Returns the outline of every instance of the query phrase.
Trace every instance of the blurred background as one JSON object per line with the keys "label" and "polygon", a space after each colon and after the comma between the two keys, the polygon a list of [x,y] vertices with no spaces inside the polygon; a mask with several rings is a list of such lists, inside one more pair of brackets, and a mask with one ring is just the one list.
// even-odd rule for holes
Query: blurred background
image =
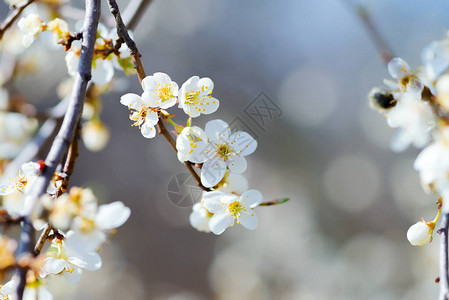
{"label": "blurred background", "polygon": [[[102,152],[92,153],[82,147],[71,185],[91,187],[102,202],[123,201],[132,211],[131,217],[101,252],[105,264],[99,272],[84,272],[80,285],[70,286],[62,280],[53,283],[51,288],[57,299],[420,299],[436,299],[438,291],[438,235],[433,243],[424,247],[412,247],[406,239],[406,230],[422,217],[430,221],[436,213],[435,198],[424,193],[412,164],[419,150],[412,148],[398,155],[388,148],[394,131],[388,127],[383,116],[369,108],[366,96],[370,89],[389,76],[356,13],[346,0],[302,1],[199,1],[154,0],[133,33],[147,73],[164,72],[180,85],[191,76],[210,77],[215,83],[214,94],[220,101],[220,108],[215,114],[195,119],[193,124],[203,126],[209,120],[219,118],[229,122],[234,120],[258,139],[258,150],[248,158],[247,176],[250,188],[261,190],[266,200],[290,196],[291,201],[280,206],[258,208],[259,226],[253,233],[237,225],[220,236],[198,232],[189,225],[190,208],[173,204],[167,194],[168,184],[174,176],[187,172],[162,136],[147,141],[130,123],[127,110],[118,101],[125,92],[140,93],[141,89],[136,76],[126,77],[120,72],[115,91],[103,96],[102,119],[111,131],[110,142]],[[420,55],[423,47],[444,35],[448,27],[449,3],[443,0],[419,1],[368,0],[362,2],[397,56],[403,57],[414,69],[421,64]],[[57,100],[54,89],[66,70],[62,51],[57,50],[49,60],[40,61],[48,80],[48,89],[42,89],[40,76],[23,76],[14,87],[39,106],[53,105]],[[261,91],[265,100],[279,110],[261,124],[248,113],[260,99]],[[184,119],[183,112],[173,107],[172,112]],[[2,5],[2,17],[7,15],[7,5]],[[122,8],[128,1],[119,1]]]}

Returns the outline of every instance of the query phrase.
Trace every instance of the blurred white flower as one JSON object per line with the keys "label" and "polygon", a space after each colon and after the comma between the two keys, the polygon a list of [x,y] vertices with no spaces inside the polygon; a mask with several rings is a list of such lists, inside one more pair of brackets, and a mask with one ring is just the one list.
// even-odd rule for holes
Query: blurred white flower
{"label": "blurred white flower", "polygon": [[99,120],[91,120],[84,124],[82,131],[82,139],[84,144],[88,150],[95,152],[101,151],[107,144],[109,140],[110,134],[108,127]]}
{"label": "blurred white flower", "polygon": [[47,23],[47,30],[53,33],[53,40],[54,44],[57,44],[61,42],[66,44],[70,35],[67,22],[59,18],[55,18],[55,19]]}
{"label": "blurred white flower", "polygon": [[423,49],[421,57],[425,68],[426,74],[430,81],[434,81],[449,68],[449,38],[447,34],[442,40],[434,41],[429,45]]}
{"label": "blurred white flower", "polygon": [[19,192],[24,193],[26,188],[32,185],[32,184],[41,171],[41,165],[33,162],[29,162],[22,165],[21,170],[16,177],[10,179],[10,184],[4,185],[0,185],[0,195],[6,195],[11,194],[15,192]]}
{"label": "blurred white flower", "polygon": [[[52,300],[53,296],[42,281],[37,280],[36,278],[32,278],[32,281],[28,276],[27,281],[23,295],[23,300]],[[13,277],[10,281],[1,286],[0,287],[0,295],[1,299],[8,300],[17,300],[17,291],[18,281],[17,277]]]}
{"label": "blurred white flower", "polygon": [[387,115],[387,122],[389,126],[394,128],[398,127],[399,129],[392,141],[391,147],[395,151],[403,151],[411,144],[419,148],[424,147],[431,140],[430,131],[435,125],[435,119],[431,108],[429,104],[421,99],[417,94],[408,92],[400,95],[395,107],[391,108]]}
{"label": "blurred white flower", "polygon": [[219,184],[216,190],[226,193],[230,194],[231,193],[239,195],[243,194],[244,192],[248,190],[248,182],[246,178],[242,175],[229,172],[229,173],[225,175],[223,180]]}
{"label": "blurred white flower", "polygon": [[210,114],[214,112],[218,109],[219,105],[219,101],[212,97],[212,93],[214,85],[210,78],[201,78],[201,79],[197,76],[193,76],[184,83],[179,91],[179,107],[183,109],[185,113],[192,117],[198,117],[201,113],[206,114]]}
{"label": "blurred white flower", "polygon": [[141,130],[142,135],[146,138],[152,138],[156,135],[156,131],[154,127],[158,121],[158,112],[150,108],[149,102],[144,98],[132,93],[129,93],[121,96],[120,103],[135,111],[128,117],[134,122],[132,126],[138,126]]}
{"label": "blurred white flower", "polygon": [[153,108],[157,108],[166,109],[175,105],[177,100],[178,92],[178,86],[167,74],[158,72],[150,76],[146,76],[142,81],[142,87],[144,91],[142,95],[143,100],[149,107]]}
{"label": "blurred white flower", "polygon": [[433,228],[429,227],[426,222],[420,221],[422,222],[418,222],[410,227],[407,232],[407,238],[412,245],[417,246],[422,246],[426,244],[431,241]]}
{"label": "blurred white flower", "polygon": [[399,92],[399,94],[407,91],[413,93],[420,95],[423,89],[423,85],[419,78],[415,74],[411,72],[409,65],[402,59],[396,57],[391,60],[388,64],[388,68],[390,75],[397,81],[388,80],[384,80],[384,82],[395,94],[395,98]]}
{"label": "blurred white flower", "polygon": [[199,202],[194,205],[192,209],[192,212],[189,217],[190,224],[196,229],[199,231],[206,232],[206,233],[210,232],[209,225],[209,221],[213,215],[205,209],[202,203],[203,202]]}
{"label": "blurred white flower", "polygon": [[[414,168],[419,171],[422,182],[427,185],[431,184],[444,199],[449,199],[449,178],[448,174],[449,170],[449,128],[446,128],[442,133],[436,137],[436,141],[431,144],[422,150],[417,157],[414,163]],[[445,210],[449,209],[449,205],[445,204],[449,201],[443,201],[443,209]]]}
{"label": "blurred white flower", "polygon": [[38,125],[36,119],[28,118],[21,114],[17,113],[12,113],[0,112],[0,159],[10,159],[15,157],[22,150],[25,143],[30,139],[33,132],[34,132]]}
{"label": "blurred white flower", "polygon": [[29,14],[28,16],[24,17],[21,18],[18,22],[18,26],[23,35],[22,38],[22,42],[25,47],[29,47],[37,37],[39,33],[43,31],[45,24],[42,20],[39,15],[35,14]]}
{"label": "blurred white flower", "polygon": [[226,228],[234,225],[234,221],[237,220],[237,223],[252,231],[257,227],[258,221],[257,217],[253,209],[263,201],[263,196],[258,190],[248,190],[240,196],[232,194],[227,194],[217,191],[203,193],[204,207],[210,212],[214,214],[209,222],[209,228],[213,233],[218,235],[224,232]]}
{"label": "blurred white flower", "polygon": [[94,251],[87,252],[82,248],[76,247],[77,245],[72,242],[73,231],[69,231],[66,236],[65,241],[57,239],[53,239],[50,249],[47,253],[47,258],[45,259],[45,263],[41,271],[40,276],[45,278],[49,274],[58,275],[62,275],[69,284],[77,284],[81,278],[82,269],[93,271],[100,269],[102,265],[101,257]]}

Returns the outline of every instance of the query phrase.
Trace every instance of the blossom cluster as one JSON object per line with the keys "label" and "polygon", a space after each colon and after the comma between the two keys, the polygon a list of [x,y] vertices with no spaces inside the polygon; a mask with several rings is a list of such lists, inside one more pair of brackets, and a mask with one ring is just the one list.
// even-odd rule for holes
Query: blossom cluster
{"label": "blossom cluster", "polygon": [[[102,267],[102,261],[98,251],[106,241],[108,234],[125,223],[130,215],[130,209],[119,201],[107,204],[99,205],[97,199],[91,190],[74,187],[67,193],[56,196],[61,186],[61,182],[64,178],[62,174],[55,174],[47,190],[47,194],[42,197],[41,202],[48,216],[33,216],[33,224],[36,229],[50,228],[52,233],[47,236],[52,239],[50,247],[35,258],[25,262],[29,268],[24,299],[52,299],[52,295],[45,286],[45,280],[52,276],[63,276],[69,284],[75,284],[80,281],[83,270],[94,271]],[[23,165],[17,176],[10,179],[10,183],[0,186],[0,193],[3,197],[1,207],[8,216],[17,217],[21,216],[26,203],[26,199],[43,167],[42,163],[29,162]],[[24,263],[15,259],[14,252],[17,247],[15,241],[0,235],[0,276],[3,271]],[[0,288],[1,299],[15,299],[18,279],[14,277]]]}
{"label": "blossom cluster", "polygon": [[388,79],[384,81],[386,88],[374,88],[369,96],[372,106],[382,112],[386,118],[389,126],[398,129],[391,142],[391,148],[397,152],[403,151],[412,145],[418,148],[423,148],[414,162],[414,168],[419,172],[422,183],[426,191],[436,195],[438,208],[438,212],[434,220],[427,222],[423,220],[410,227],[406,235],[412,245],[424,245],[432,240],[432,234],[440,214],[449,212],[449,76],[448,72],[449,62],[449,56],[447,51],[449,43],[449,33],[440,40],[433,42],[424,49],[422,53],[423,66],[414,71],[410,67],[402,58],[393,58],[388,64],[388,70],[393,80]]}
{"label": "blossom cluster", "polygon": [[[225,121],[218,119],[209,121],[203,129],[192,125],[192,119],[204,114],[214,113],[219,108],[219,101],[212,96],[214,85],[212,79],[193,76],[178,88],[178,84],[172,80],[167,74],[158,72],[144,78],[141,83],[143,91],[141,95],[129,93],[122,96],[120,102],[132,111],[129,117],[133,122],[132,126],[139,127],[142,135],[146,138],[153,138],[156,134],[156,125],[160,122],[168,121],[174,126],[176,137],[176,148],[179,161],[184,163],[201,165],[201,185],[209,190],[204,191],[201,202],[195,204],[190,219],[192,226],[201,231],[212,232],[219,235],[228,227],[233,225],[235,220],[240,224],[249,229],[255,229],[257,225],[257,217],[252,209],[262,202],[262,194],[255,190],[248,190],[246,179],[241,175],[247,168],[246,156],[254,152],[257,147],[257,141],[246,132],[240,131],[232,133],[230,127]],[[173,122],[172,115],[165,110],[177,104],[189,117],[185,127]],[[226,190],[219,191],[226,185]]]}

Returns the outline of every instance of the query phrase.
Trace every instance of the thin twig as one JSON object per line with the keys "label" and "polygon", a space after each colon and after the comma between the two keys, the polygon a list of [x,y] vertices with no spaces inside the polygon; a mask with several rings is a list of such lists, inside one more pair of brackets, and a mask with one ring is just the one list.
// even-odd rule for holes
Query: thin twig
{"label": "thin twig", "polygon": [[152,0],[132,0],[127,6],[123,13],[123,19],[128,29],[132,30],[140,20],[149,4],[151,4]]}
{"label": "thin twig", "polygon": [[[108,0],[109,7],[111,13],[114,17],[116,24],[118,36],[123,39],[126,44],[130,50],[132,58],[140,83],[146,76],[140,57],[142,56],[139,52],[135,43],[129,35],[126,27],[124,23],[120,14],[119,8],[115,0]],[[161,115],[157,124],[159,134],[163,135],[169,143],[173,149],[177,152],[176,146],[176,142],[167,129],[164,123],[163,117]],[[200,178],[193,168],[191,163],[185,162],[184,164],[197,183],[199,187],[206,191],[210,191],[210,189],[203,186]]]}
{"label": "thin twig", "polygon": [[0,26],[0,40],[2,39],[4,34],[9,27],[13,24],[23,11],[25,8],[35,1],[36,0],[27,0],[23,2],[15,6],[15,7],[11,14],[9,14],[7,18],[4,20]]}
{"label": "thin twig", "polygon": [[440,274],[439,275],[439,300],[449,300],[449,275],[448,270],[449,266],[448,243],[449,218],[449,213],[444,213],[442,217],[441,227],[438,232],[441,234],[440,243],[440,249],[439,270]]}
{"label": "thin twig", "polygon": [[[67,111],[59,132],[54,141],[45,161],[46,166],[39,177],[37,178],[30,195],[25,199],[24,214],[24,226],[20,238],[19,250],[17,252],[17,256],[34,252],[34,237],[32,237],[34,231],[31,225],[30,217],[31,213],[35,210],[39,197],[45,193],[51,179],[57,167],[72,141],[81,116],[85,96],[88,82],[91,78],[91,70],[97,30],[100,14],[100,0],[86,0],[86,13],[84,21],[82,45],[78,70],[73,87],[71,97]],[[26,270],[19,269],[19,278],[18,299],[22,299],[24,289],[26,282]],[[32,230],[27,230],[30,225]]]}
{"label": "thin twig", "polygon": [[52,227],[48,224],[47,224],[40,236],[34,248],[34,253],[36,256],[39,255],[42,250],[45,243],[52,229]]}
{"label": "thin twig", "polygon": [[362,22],[376,48],[384,64],[387,65],[390,60],[394,57],[391,48],[382,35],[379,31],[373,20],[370,15],[366,9],[363,5],[352,0],[344,0],[343,2],[347,3],[351,8],[351,9],[355,11]]}

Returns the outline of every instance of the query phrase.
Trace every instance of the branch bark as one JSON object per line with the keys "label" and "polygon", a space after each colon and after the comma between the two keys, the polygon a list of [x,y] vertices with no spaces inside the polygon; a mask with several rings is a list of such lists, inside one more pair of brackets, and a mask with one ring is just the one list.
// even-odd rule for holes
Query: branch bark
{"label": "branch bark", "polygon": [[437,231],[441,234],[440,243],[440,249],[439,270],[439,300],[449,300],[449,266],[448,243],[449,219],[449,213],[444,213],[442,217],[441,227],[439,231]]}
{"label": "branch bark", "polygon": [[17,19],[21,14],[25,8],[35,1],[36,0],[28,0],[23,2],[16,6],[15,7],[14,11],[10,14],[8,16],[2,23],[0,26],[0,40],[2,39],[4,34],[7,30]]}
{"label": "branch bark", "polygon": [[[116,24],[118,36],[124,41],[130,50],[132,58],[140,83],[146,76],[140,57],[142,56],[139,52],[135,43],[129,35],[126,27],[122,19],[117,2],[114,0],[108,0],[109,7],[111,13],[114,17]],[[162,134],[169,143],[173,149],[177,152],[176,143],[174,139],[166,128],[164,121],[162,116],[160,116],[157,125],[159,134]],[[210,191],[210,189],[203,186],[201,180],[199,176],[193,168],[191,163],[185,162],[185,166],[197,183],[199,187],[206,191]]]}
{"label": "branch bark", "polygon": [[[60,129],[53,143],[45,161],[45,167],[41,175],[37,178],[32,190],[25,200],[24,211],[24,224],[20,238],[20,242],[17,254],[19,257],[25,253],[33,253],[34,249],[34,230],[32,227],[30,217],[32,213],[36,208],[39,197],[45,193],[48,186],[57,166],[61,161],[74,137],[75,131],[81,116],[88,82],[91,78],[91,70],[97,30],[100,14],[100,0],[86,0],[86,14],[84,19],[82,44],[79,65],[67,111]],[[19,285],[17,291],[18,299],[22,299],[26,281],[26,270],[19,269]]]}

